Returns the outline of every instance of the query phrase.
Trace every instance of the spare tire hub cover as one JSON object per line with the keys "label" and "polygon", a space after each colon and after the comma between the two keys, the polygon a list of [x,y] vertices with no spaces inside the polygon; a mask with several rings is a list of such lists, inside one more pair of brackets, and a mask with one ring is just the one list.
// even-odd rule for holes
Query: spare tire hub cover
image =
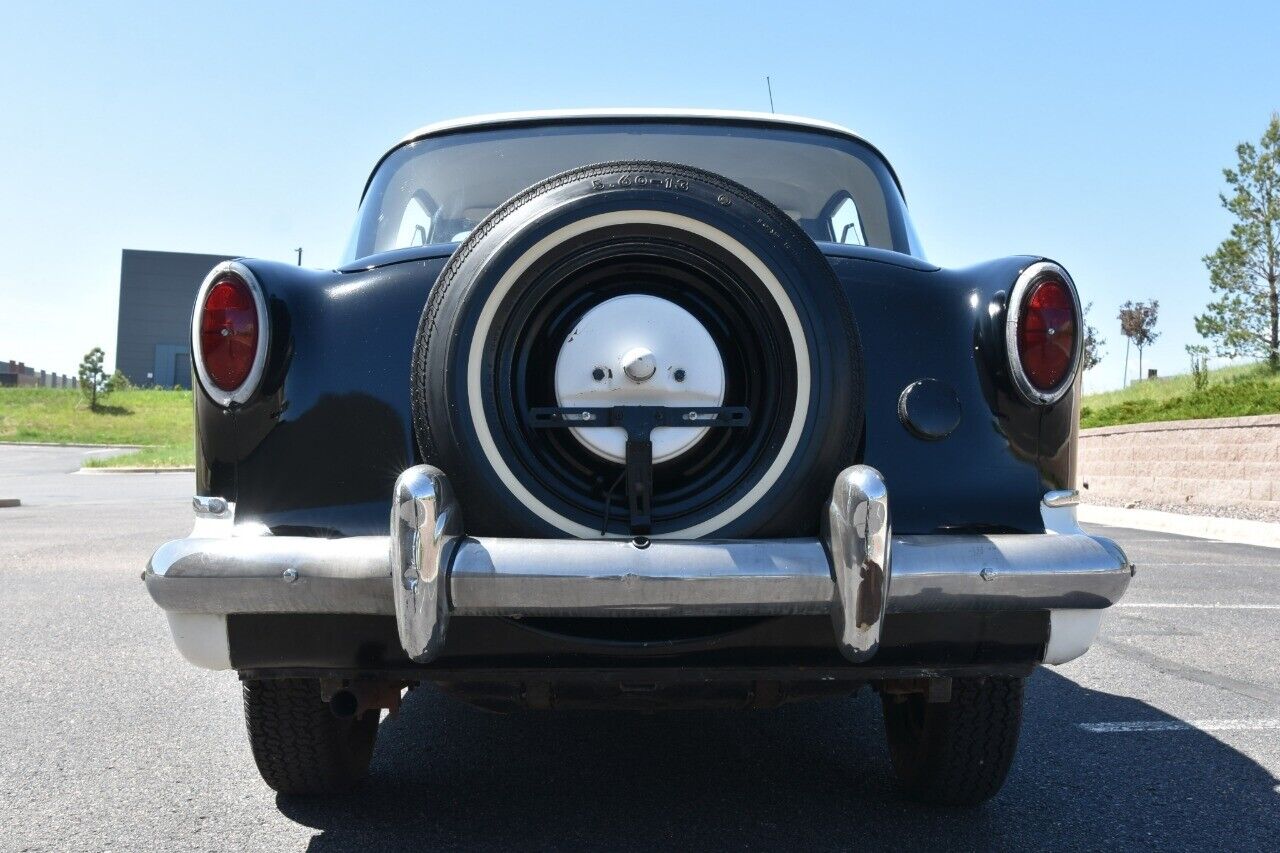
{"label": "spare tire hub cover", "polygon": [[[562,344],[556,362],[554,387],[560,407],[662,406],[673,407],[719,407],[724,402],[725,374],[722,356],[709,332],[691,313],[667,299],[639,293],[614,297],[586,311]],[[626,432],[621,428],[587,428],[571,430],[578,441],[598,456],[622,463],[625,459]],[[693,447],[708,429],[658,427],[651,434],[655,464],[676,457]]]}

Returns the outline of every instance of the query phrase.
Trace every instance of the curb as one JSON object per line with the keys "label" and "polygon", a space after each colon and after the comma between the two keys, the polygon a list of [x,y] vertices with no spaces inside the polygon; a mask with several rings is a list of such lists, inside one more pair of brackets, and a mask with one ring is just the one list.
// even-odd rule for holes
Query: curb
{"label": "curb", "polygon": [[147,446],[127,444],[98,444],[76,443],[48,442],[10,441],[0,440],[0,446],[50,447],[67,448],[108,449],[142,449]]}
{"label": "curb", "polygon": [[1274,523],[1209,516],[1191,515],[1144,509],[1128,509],[1101,505],[1081,504],[1078,508],[1078,521],[1155,532],[1161,532],[1226,542],[1272,548],[1280,548],[1280,523]]}
{"label": "curb", "polygon": [[81,474],[97,475],[104,474],[155,474],[181,472],[194,473],[194,467],[167,467],[163,468],[149,467],[122,467],[83,467],[74,473]]}

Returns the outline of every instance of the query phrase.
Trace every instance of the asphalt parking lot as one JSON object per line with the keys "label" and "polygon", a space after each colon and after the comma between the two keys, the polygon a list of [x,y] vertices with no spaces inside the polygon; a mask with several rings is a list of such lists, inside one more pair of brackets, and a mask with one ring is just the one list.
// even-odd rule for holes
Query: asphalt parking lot
{"label": "asphalt parking lot", "polygon": [[411,693],[399,717],[384,723],[368,783],[346,799],[321,801],[278,797],[258,780],[244,735],[236,677],[192,669],[173,651],[163,617],[146,595],[138,575],[156,544],[189,531],[192,474],[75,474],[83,450],[0,446],[0,497],[22,497],[23,506],[0,512],[0,850],[160,849],[373,850],[406,848],[643,849],[1066,848],[1123,847],[1277,849],[1280,833],[1280,551],[1116,529],[1094,528],[1120,541],[1140,568],[1126,601],[1106,618],[1100,640],[1088,657],[1032,677],[1019,756],[1003,794],[983,808],[968,812],[923,808],[901,798],[891,786],[878,709],[872,695],[757,712],[647,715],[598,713],[492,715],[471,709],[426,688]]}

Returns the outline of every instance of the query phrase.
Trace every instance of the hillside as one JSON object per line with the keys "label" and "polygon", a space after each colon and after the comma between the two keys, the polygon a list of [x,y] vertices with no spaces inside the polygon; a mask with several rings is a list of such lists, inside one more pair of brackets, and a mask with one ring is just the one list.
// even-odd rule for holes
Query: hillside
{"label": "hillside", "polygon": [[1085,428],[1133,423],[1239,416],[1280,413],[1280,373],[1273,373],[1263,364],[1226,367],[1210,371],[1208,387],[1197,391],[1189,374],[1134,382],[1126,389],[1087,395],[1082,400],[1081,426]]}

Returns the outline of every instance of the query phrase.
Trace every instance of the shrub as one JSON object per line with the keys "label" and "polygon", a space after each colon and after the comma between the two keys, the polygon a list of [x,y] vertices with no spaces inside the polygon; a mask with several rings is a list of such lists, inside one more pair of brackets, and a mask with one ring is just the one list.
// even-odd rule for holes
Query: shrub
{"label": "shrub", "polygon": [[122,373],[119,369],[116,369],[106,383],[106,388],[107,392],[130,390],[133,386],[127,376]]}
{"label": "shrub", "polygon": [[1209,383],[1208,356],[1208,347],[1201,345],[1187,345],[1185,348],[1191,360],[1191,374],[1195,392],[1205,391]]}

